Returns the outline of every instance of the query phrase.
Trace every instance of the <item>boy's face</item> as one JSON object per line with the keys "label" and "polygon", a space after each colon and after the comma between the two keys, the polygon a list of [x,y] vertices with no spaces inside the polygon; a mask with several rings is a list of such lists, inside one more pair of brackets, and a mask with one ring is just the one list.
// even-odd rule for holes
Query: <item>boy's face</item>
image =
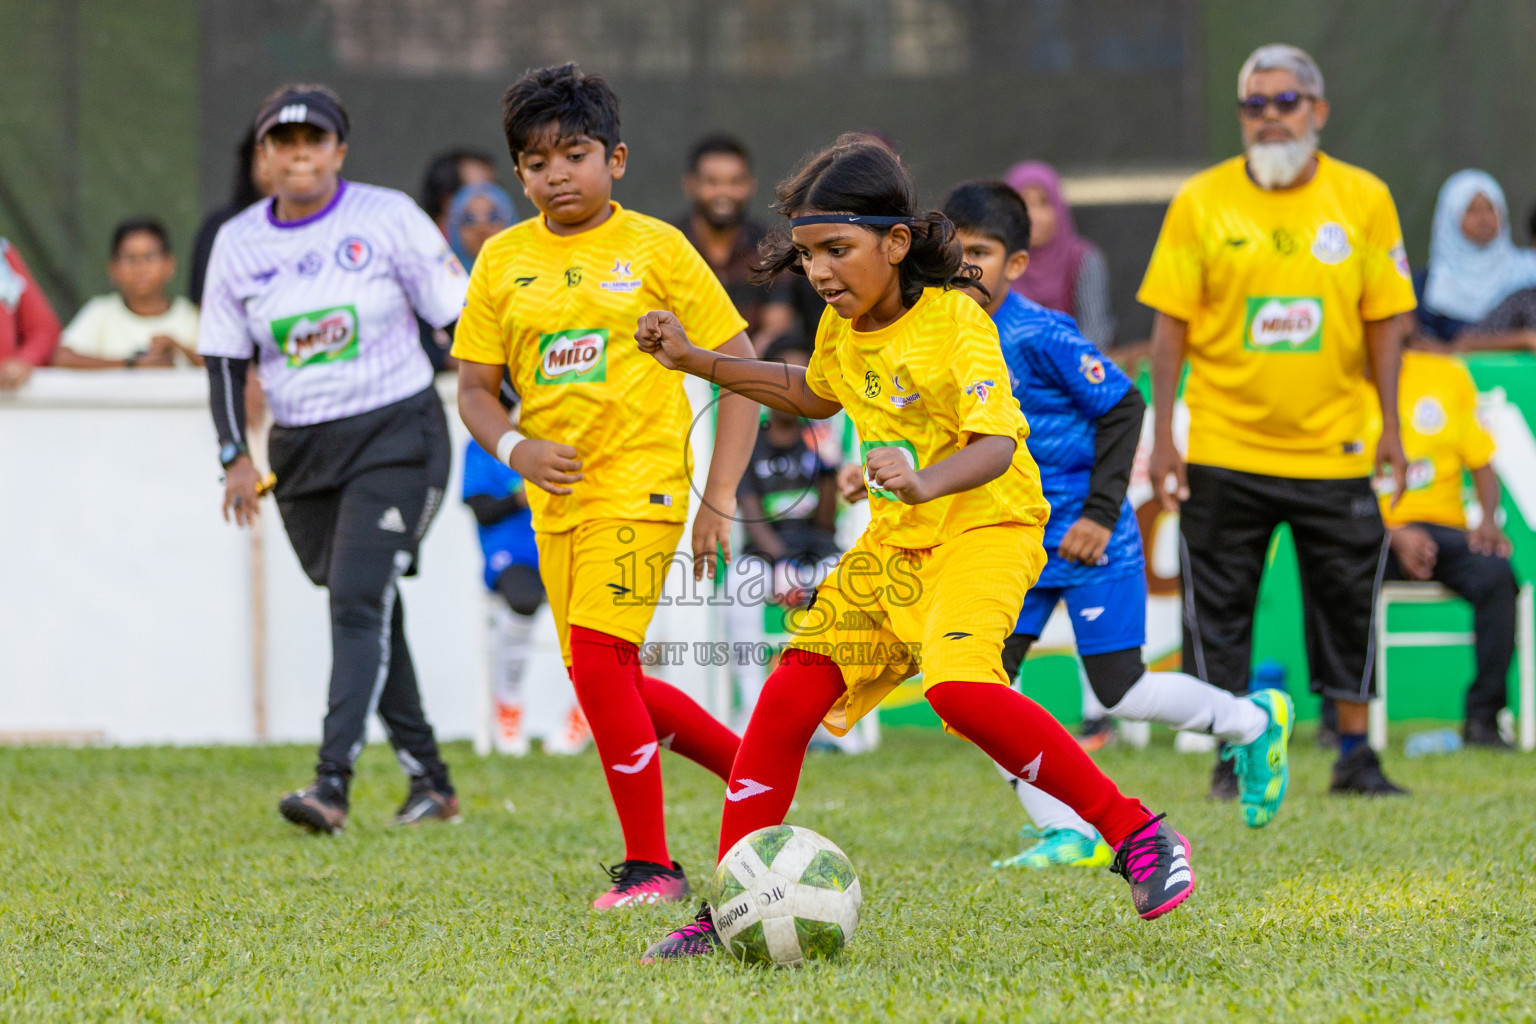
{"label": "boy's face", "polygon": [[[887,232],[879,233],[857,225],[830,223],[793,227],[792,241],[800,256],[808,281],[840,317],[851,320],[868,313],[883,299],[899,275],[899,265],[911,247],[911,230],[905,225],[896,225]],[[803,211],[808,214],[821,211]]]}
{"label": "boy's face", "polygon": [[552,125],[550,130],[539,133],[529,147],[517,155],[515,171],[526,195],[548,220],[566,226],[579,226],[604,213],[610,200],[613,181],[623,177],[628,150],[623,143],[616,144],[611,154],[605,154],[603,143],[585,135],[557,139],[558,133]]}
{"label": "boy's face", "polygon": [[1029,258],[1026,251],[1007,252],[1003,243],[991,236],[960,228],[956,234],[963,247],[965,262],[978,266],[982,272],[980,283],[987,291],[991,298],[985,298],[975,289],[968,288],[962,289],[978,301],[990,315],[996,315],[1006,297],[1010,284],[1022,275],[1027,267]]}
{"label": "boy's face", "polygon": [[164,248],[158,236],[148,231],[139,231],[127,234],[109,263],[109,278],[128,303],[137,303],[162,299],[176,272],[175,260]]}

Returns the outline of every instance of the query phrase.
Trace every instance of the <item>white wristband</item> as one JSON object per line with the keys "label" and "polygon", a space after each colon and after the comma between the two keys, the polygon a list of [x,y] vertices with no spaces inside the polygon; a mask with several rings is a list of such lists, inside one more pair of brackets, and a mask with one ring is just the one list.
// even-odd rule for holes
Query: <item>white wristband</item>
{"label": "white wristband", "polygon": [[496,446],[496,458],[505,465],[510,466],[510,458],[516,445],[527,438],[514,429],[509,429],[499,439]]}

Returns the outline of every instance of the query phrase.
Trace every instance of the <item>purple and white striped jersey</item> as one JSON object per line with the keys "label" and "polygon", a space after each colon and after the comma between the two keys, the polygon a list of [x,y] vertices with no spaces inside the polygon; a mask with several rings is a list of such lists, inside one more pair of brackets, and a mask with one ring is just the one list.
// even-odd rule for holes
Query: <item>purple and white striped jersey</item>
{"label": "purple and white striped jersey", "polygon": [[206,280],[197,350],[205,356],[257,358],[259,376],[277,425],[303,426],[368,412],[416,394],[431,384],[432,368],[420,344],[415,314],[439,328],[460,317],[468,277],[434,223],[403,192],[342,181],[333,200],[322,211],[296,222],[275,221],[273,200],[256,203],[223,225],[216,236]]}

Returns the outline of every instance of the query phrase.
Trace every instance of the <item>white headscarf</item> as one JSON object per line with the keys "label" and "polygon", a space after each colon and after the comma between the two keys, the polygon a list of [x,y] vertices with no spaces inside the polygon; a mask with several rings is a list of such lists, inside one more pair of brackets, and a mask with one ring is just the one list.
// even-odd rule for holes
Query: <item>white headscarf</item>
{"label": "white headscarf", "polygon": [[[1512,292],[1536,285],[1536,253],[1516,247],[1511,240],[1505,195],[1497,182],[1483,171],[1468,169],[1453,174],[1440,189],[1434,214],[1424,304],[1429,310],[1463,321],[1478,322]],[[1461,224],[1469,205],[1479,193],[1492,202],[1499,219],[1498,235],[1486,245],[1478,246],[1463,234]]]}

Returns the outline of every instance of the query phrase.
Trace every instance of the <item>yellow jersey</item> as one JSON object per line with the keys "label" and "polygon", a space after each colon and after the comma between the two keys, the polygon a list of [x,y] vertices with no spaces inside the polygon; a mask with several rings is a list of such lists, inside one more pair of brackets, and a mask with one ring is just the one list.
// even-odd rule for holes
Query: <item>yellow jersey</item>
{"label": "yellow jersey", "polygon": [[558,534],[594,518],[684,522],[690,493],[688,448],[693,419],[680,372],[664,369],[652,356],[639,351],[633,336],[640,315],[658,309],[674,311],[695,345],[714,350],[747,327],[705,261],[676,227],[613,204],[612,216],[595,228],[570,237],[551,233],[540,216],[515,225],[489,239],[476,259],[451,354],[483,364],[505,364],[521,404],[519,428],[527,437],[570,444],[583,461],[583,477],[565,497],[531,487],[527,490],[535,531]]}
{"label": "yellow jersey", "polygon": [[1407,488],[1396,509],[1391,508],[1389,484],[1383,483],[1382,517],[1389,529],[1420,521],[1465,530],[1466,519],[1462,493],[1463,470],[1477,470],[1489,464],[1494,451],[1494,441],[1477,418],[1477,388],[1463,362],[1452,357],[1420,351],[1404,352],[1398,390],[1403,448],[1409,463]]}
{"label": "yellow jersey", "polygon": [[1364,324],[1413,310],[1415,302],[1397,214],[1387,187],[1372,174],[1319,153],[1316,172],[1308,184],[1289,190],[1263,190],[1248,179],[1243,156],[1228,160],[1186,181],[1170,205],[1137,299],[1187,324],[1186,353],[1190,370],[1183,395],[1190,411],[1189,462],[1260,474],[1319,479],[1369,476],[1374,459],[1375,437],[1369,431],[1374,400],[1368,383]]}
{"label": "yellow jersey", "polygon": [[1026,446],[1029,428],[1012,391],[996,328],[980,305],[961,291],[929,288],[901,318],[876,332],[857,332],[829,306],[821,318],[806,380],[813,393],[844,406],[858,433],[862,462],[873,448],[890,446],[903,450],[918,470],[957,453],[977,435],[1011,436],[1018,442],[1010,467],[999,477],[978,488],[909,506],[887,490],[870,489],[872,519],[865,538],[903,549],[930,549],[970,529],[1000,523],[1045,524],[1050,509],[1042,494],[1039,471]]}

